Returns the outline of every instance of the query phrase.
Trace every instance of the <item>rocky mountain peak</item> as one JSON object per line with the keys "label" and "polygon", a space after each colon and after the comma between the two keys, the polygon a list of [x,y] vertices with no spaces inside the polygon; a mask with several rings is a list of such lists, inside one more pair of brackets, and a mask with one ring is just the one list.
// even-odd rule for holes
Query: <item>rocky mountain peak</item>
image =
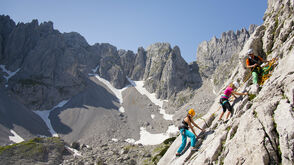
{"label": "rocky mountain peak", "polygon": [[[249,27],[249,34],[253,34],[253,33],[257,27],[257,25],[253,24],[252,23]],[[244,30],[246,30],[245,28]]]}
{"label": "rocky mountain peak", "polygon": [[[188,65],[181,56],[180,49],[176,46],[172,49],[169,43],[156,43],[151,45],[145,50],[141,46],[136,54],[134,52],[125,50],[119,50],[113,45],[107,43],[95,44],[91,47],[82,35],[76,32],[62,33],[53,29],[53,23],[50,21],[39,24],[38,20],[34,20],[29,23],[18,23],[17,25],[7,16],[1,16],[1,26],[2,26],[0,38],[1,46],[0,63],[6,66],[7,69],[13,71],[20,70],[8,83],[9,88],[20,100],[24,104],[32,109],[48,109],[59,102],[76,94],[83,90],[85,86],[83,79],[97,67],[97,73],[101,77],[107,80],[115,87],[120,89],[129,84],[126,78],[127,76],[134,80],[146,80],[145,84],[147,89],[151,92],[155,92],[159,98],[167,99],[188,86],[194,86],[201,81],[197,77],[191,73]],[[183,83],[174,80],[180,79],[183,78]],[[45,99],[51,99],[48,103]]]}
{"label": "rocky mountain peak", "polygon": [[2,36],[5,35],[11,34],[10,33],[16,25],[14,21],[11,19],[10,18],[7,14],[7,16],[3,15],[0,15],[0,32]]}
{"label": "rocky mountain peak", "polygon": [[[294,51],[293,47],[294,39],[294,34],[293,30],[294,25],[293,6],[293,1],[286,0],[276,1],[269,0],[264,23],[256,29],[247,41],[242,49],[237,55],[237,65],[232,69],[233,71],[231,75],[224,84],[227,85],[234,81],[239,81],[240,85],[236,92],[248,92],[250,96],[240,96],[232,101],[233,109],[232,116],[226,121],[218,121],[222,109],[219,103],[220,96],[216,98],[208,113],[201,118],[196,120],[197,124],[206,129],[206,133],[195,132],[201,136],[196,145],[200,149],[187,159],[189,150],[177,159],[173,159],[175,154],[181,143],[181,135],[176,139],[158,164],[216,164],[293,164],[294,160],[294,143],[293,139],[294,135],[294,113],[293,109],[294,105],[294,78],[293,73]],[[255,53],[259,55],[263,55],[264,59],[269,60],[276,58],[277,61],[273,64],[273,68],[264,84],[256,91],[255,84],[252,85],[252,80],[246,80],[247,75],[251,75],[250,71],[244,67],[244,63],[247,56],[248,49],[254,49]],[[224,74],[223,72],[218,74]]]}
{"label": "rocky mountain peak", "polygon": [[[228,31],[221,34],[221,38],[219,39],[214,36],[210,41],[205,41],[199,44],[198,48],[197,49],[197,63],[199,66],[200,75],[206,78],[210,78],[214,72],[217,67],[218,66],[224,62],[229,60],[232,56],[240,51],[251,34],[244,28],[243,29],[236,31],[236,33],[233,31]],[[255,26],[253,25],[249,27],[251,28],[250,32]]]}
{"label": "rocky mountain peak", "polygon": [[144,75],[143,79],[145,80],[145,87],[151,92],[155,92],[159,98],[164,98],[162,99],[170,98],[174,94],[189,86],[193,88],[197,83],[201,82],[200,77],[197,77],[197,74],[190,72],[189,66],[181,56],[179,47],[175,46],[174,48],[171,48],[170,44],[166,43],[155,43],[147,48],[146,61],[146,66]]}
{"label": "rocky mountain peak", "polygon": [[144,49],[143,47],[139,47],[138,49],[134,63],[134,66],[130,77],[134,80],[142,80],[144,76],[146,63],[147,57],[146,55],[147,53]]}
{"label": "rocky mountain peak", "polygon": [[[75,32],[72,32],[68,33],[63,33],[63,38],[66,45],[66,46],[74,48],[84,47],[85,48],[89,46],[89,45],[84,37],[79,34],[80,33]],[[45,28],[44,31],[45,29],[48,33],[48,30],[50,33],[51,28],[47,26],[44,26],[40,25],[40,28]]]}

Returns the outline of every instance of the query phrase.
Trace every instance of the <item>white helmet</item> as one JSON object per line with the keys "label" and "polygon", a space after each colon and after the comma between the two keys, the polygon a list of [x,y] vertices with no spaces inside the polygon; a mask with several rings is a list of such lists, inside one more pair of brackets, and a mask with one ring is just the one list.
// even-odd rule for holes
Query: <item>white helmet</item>
{"label": "white helmet", "polygon": [[233,81],[233,85],[237,88],[239,88],[239,84],[236,80],[234,83]]}
{"label": "white helmet", "polygon": [[254,54],[252,49],[249,49],[247,53],[247,55]]}

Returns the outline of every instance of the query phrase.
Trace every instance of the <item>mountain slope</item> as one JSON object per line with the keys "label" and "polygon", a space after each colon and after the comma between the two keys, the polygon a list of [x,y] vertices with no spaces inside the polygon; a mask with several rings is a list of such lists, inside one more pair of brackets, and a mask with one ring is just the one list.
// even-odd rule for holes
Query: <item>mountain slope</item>
{"label": "mountain slope", "polygon": [[222,33],[221,38],[216,38],[215,36],[209,41],[204,41],[200,43],[197,49],[197,63],[199,66],[200,73],[202,77],[210,78],[213,73],[214,73],[216,68],[223,63],[231,59],[231,57],[240,52],[248,39],[255,29],[257,25],[250,25],[249,30],[248,32],[245,28],[238,30],[237,29],[236,34],[234,31],[230,31]]}
{"label": "mountain slope", "polygon": [[0,140],[0,144],[6,144],[6,145],[11,143],[9,136],[14,136],[11,132],[11,130],[15,131],[17,134],[21,135],[21,137],[27,140],[28,139],[35,137],[37,135],[44,135],[49,136],[51,135],[48,129],[43,120],[42,120],[34,113],[19,103],[10,96],[2,89],[0,89],[0,127],[1,131]]}
{"label": "mountain slope", "polygon": [[233,115],[227,123],[221,123],[217,121],[221,112],[219,103],[219,97],[217,98],[207,114],[202,118],[206,120],[206,124],[200,119],[196,120],[196,123],[203,127],[207,127],[207,133],[198,152],[197,152],[185,163],[184,160],[188,153],[175,160],[174,156],[181,142],[179,136],[166,153],[159,163],[160,164],[237,164],[293,164],[294,160],[294,140],[294,126],[293,128],[294,120],[293,102],[294,94],[294,70],[293,66],[294,58],[293,54],[294,34],[293,30],[288,30],[294,28],[294,21],[293,12],[294,5],[293,1],[283,0],[281,1],[268,1],[268,8],[264,17],[265,23],[258,27],[249,39],[242,50],[239,55],[239,64],[234,70],[232,75],[225,85],[233,81],[240,81],[242,85],[238,91],[246,91],[253,92],[253,87],[251,84],[251,80],[243,82],[248,72],[244,67],[246,53],[249,48],[253,48],[256,54],[263,56],[270,61],[274,56],[278,58],[277,65],[273,72],[271,77],[267,80],[256,97],[240,97],[234,101],[234,111]]}

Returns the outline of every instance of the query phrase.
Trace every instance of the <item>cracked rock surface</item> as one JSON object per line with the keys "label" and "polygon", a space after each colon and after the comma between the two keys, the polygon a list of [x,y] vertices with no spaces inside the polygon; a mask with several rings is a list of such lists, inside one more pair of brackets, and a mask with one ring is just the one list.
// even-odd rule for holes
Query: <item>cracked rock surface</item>
{"label": "cracked rock surface", "polygon": [[[202,119],[197,119],[196,122],[201,127],[207,127],[207,132],[199,149],[187,162],[183,162],[189,153],[187,152],[179,158],[175,159],[175,153],[181,143],[181,136],[177,138],[163,157],[159,162],[159,164],[238,164],[293,164],[294,160],[294,111],[293,107],[294,87],[294,69],[293,65],[294,61],[294,49],[292,49],[294,41],[294,32],[286,29],[293,29],[294,22],[293,11],[294,1],[283,0],[279,1],[269,1],[267,10],[264,17],[264,24],[256,28],[252,35],[248,40],[239,54],[239,63],[232,73],[231,77],[225,84],[223,88],[233,81],[239,81],[241,85],[237,92],[249,91],[249,94],[253,92],[251,80],[244,82],[244,77],[248,72],[243,65],[246,58],[246,53],[249,48],[253,48],[256,54],[258,54],[269,60],[275,57],[278,58],[277,64],[271,76],[259,90],[254,99],[247,96],[241,96],[232,103],[234,110],[233,114],[229,120],[225,122],[217,122],[218,118],[222,110],[219,110],[219,97],[217,97],[206,115],[201,117],[207,121],[212,121],[207,126]],[[198,128],[196,132],[199,133]]]}

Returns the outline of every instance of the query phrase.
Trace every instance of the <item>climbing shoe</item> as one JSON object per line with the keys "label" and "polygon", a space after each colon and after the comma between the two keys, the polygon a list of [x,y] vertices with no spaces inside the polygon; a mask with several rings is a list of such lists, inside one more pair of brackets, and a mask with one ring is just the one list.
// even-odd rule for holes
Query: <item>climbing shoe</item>
{"label": "climbing shoe", "polygon": [[220,120],[218,120],[218,124],[223,124],[224,122],[222,119]]}

